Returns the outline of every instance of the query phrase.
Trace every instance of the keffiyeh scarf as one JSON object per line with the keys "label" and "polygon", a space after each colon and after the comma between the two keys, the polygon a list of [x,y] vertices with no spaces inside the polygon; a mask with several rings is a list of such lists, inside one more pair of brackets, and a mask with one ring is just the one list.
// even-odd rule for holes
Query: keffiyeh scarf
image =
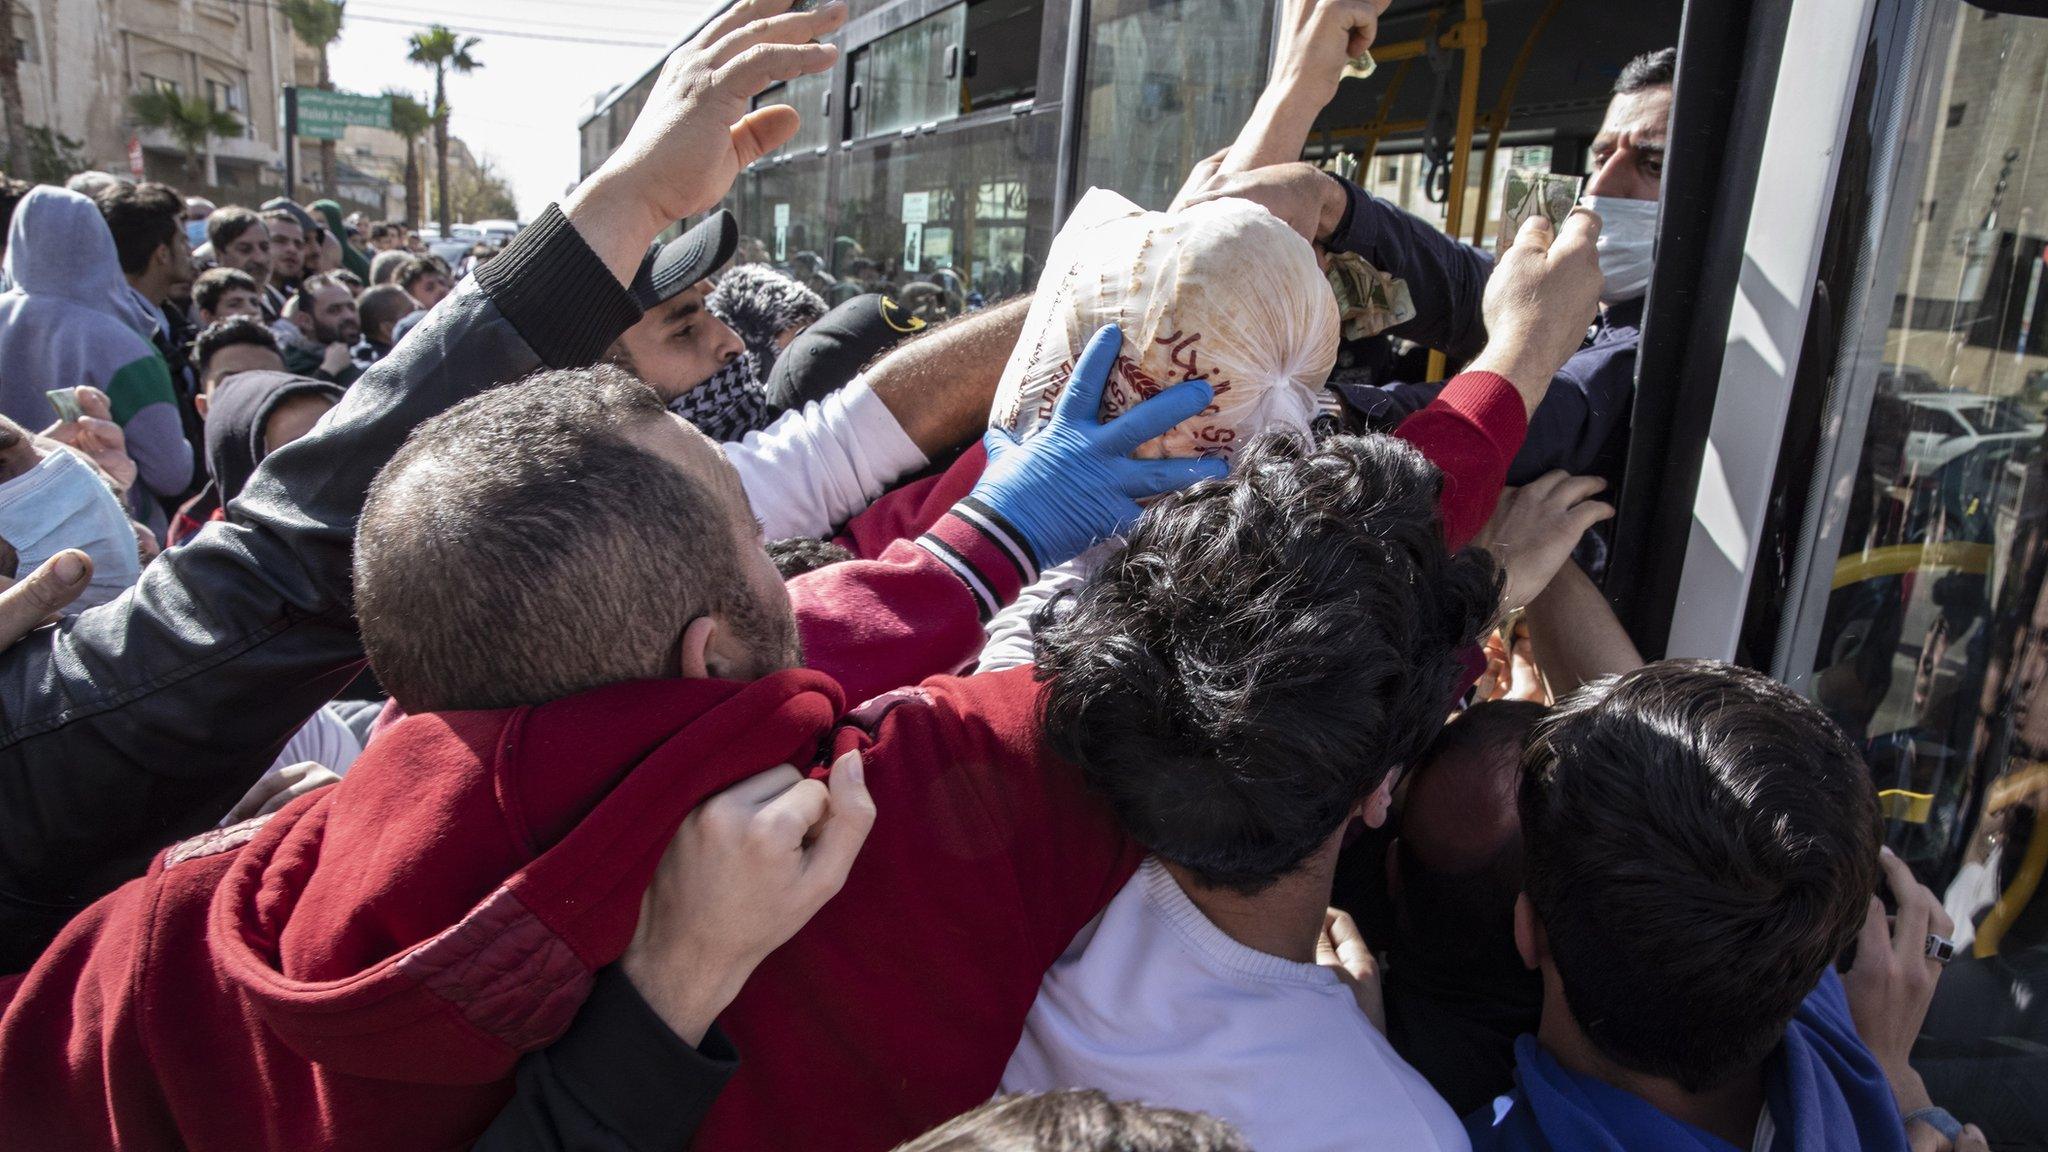
{"label": "keffiyeh scarf", "polygon": [[670,402],[668,409],[687,420],[712,439],[722,442],[741,440],[747,433],[767,428],[775,414],[768,405],[752,352],[748,352],[729,362],[709,379]]}

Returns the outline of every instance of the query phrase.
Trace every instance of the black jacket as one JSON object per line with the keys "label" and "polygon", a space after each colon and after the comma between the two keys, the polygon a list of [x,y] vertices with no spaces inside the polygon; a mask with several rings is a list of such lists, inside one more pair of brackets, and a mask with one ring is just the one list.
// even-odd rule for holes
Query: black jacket
{"label": "black jacket", "polygon": [[553,207],[469,284],[441,304],[395,353],[363,376],[320,429],[265,459],[225,522],[156,560],[127,595],[0,652],[0,973],[24,970],[75,911],[143,871],[154,852],[212,826],[263,772],[295,730],[361,670],[365,659],[352,615],[351,556],[354,525],[372,478],[417,424],[467,398],[543,367],[588,366],[641,315],[632,298]]}
{"label": "black jacket", "polygon": [[516,1072],[516,1095],[474,1147],[474,1152],[672,1152],[687,1147],[707,1111],[737,1068],[737,1054],[714,1026],[695,1050],[668,1028],[615,965],[600,971],[589,996],[566,1034],[551,1047],[522,1056]]}

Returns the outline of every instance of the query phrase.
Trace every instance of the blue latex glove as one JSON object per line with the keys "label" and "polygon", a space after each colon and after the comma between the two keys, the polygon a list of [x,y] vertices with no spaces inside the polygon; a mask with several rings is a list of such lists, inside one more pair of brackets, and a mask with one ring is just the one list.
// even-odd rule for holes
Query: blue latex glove
{"label": "blue latex glove", "polygon": [[999,514],[1024,537],[1042,568],[1065,562],[1098,541],[1126,530],[1140,515],[1139,499],[1182,489],[1199,480],[1223,477],[1228,471],[1225,461],[1196,458],[1133,460],[1129,455],[1138,447],[1206,409],[1214,395],[1207,381],[1187,381],[1166,389],[1105,425],[1099,421],[1103,392],[1123,342],[1120,331],[1113,325],[1101,328],[1085,348],[1047,426],[1022,443],[1004,428],[991,428],[983,438],[990,462],[969,496]]}

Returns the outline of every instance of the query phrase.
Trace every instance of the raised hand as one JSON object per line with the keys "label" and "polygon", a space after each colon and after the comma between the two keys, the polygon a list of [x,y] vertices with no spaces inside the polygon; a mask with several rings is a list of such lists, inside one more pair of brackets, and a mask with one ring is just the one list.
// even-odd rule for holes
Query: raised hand
{"label": "raised hand", "polygon": [[623,283],[629,283],[647,244],[668,225],[711,208],[723,197],[742,168],[792,138],[801,123],[797,112],[784,104],[752,109],[753,98],[775,84],[829,69],[840,54],[836,46],[812,42],[842,26],[847,14],[843,0],[833,0],[808,13],[790,12],[794,0],[741,0],[671,54],[625,141],[564,205],[566,215]]}
{"label": "raised hand", "polygon": [[1335,94],[1347,62],[1369,49],[1377,34],[1377,19],[1392,0],[1283,0],[1278,32],[1279,41],[1270,81],[1220,167],[1220,174],[1227,175],[1299,160],[1315,118]]}
{"label": "raised hand", "polygon": [[1042,569],[1067,561],[1098,541],[1121,532],[1138,519],[1140,499],[1178,490],[1199,480],[1224,476],[1228,466],[1221,460],[1195,459],[1133,460],[1134,449],[1203,411],[1214,397],[1206,381],[1187,381],[1171,386],[1104,425],[1099,418],[1104,388],[1121,349],[1122,335],[1112,324],[1099,330],[1084,349],[1048,424],[1022,443],[1006,429],[991,428],[983,439],[990,459],[986,470],[970,495],[1008,521],[1025,539]]}
{"label": "raised hand", "polygon": [[1511,381],[1523,397],[1527,411],[1533,415],[1558,369],[1584,344],[1586,330],[1596,316],[1603,282],[1596,251],[1601,221],[1591,210],[1576,208],[1556,233],[1547,218],[1537,215],[1526,220],[1489,278],[1482,307],[1489,341],[1470,369],[1495,372]]}
{"label": "raised hand", "polygon": [[1557,469],[1518,489],[1504,493],[1495,515],[1476,542],[1492,550],[1507,575],[1502,604],[1508,612],[1525,607],[1547,588],[1588,529],[1616,514],[1612,505],[1592,499],[1606,488],[1606,481],[1598,477],[1576,477]]}

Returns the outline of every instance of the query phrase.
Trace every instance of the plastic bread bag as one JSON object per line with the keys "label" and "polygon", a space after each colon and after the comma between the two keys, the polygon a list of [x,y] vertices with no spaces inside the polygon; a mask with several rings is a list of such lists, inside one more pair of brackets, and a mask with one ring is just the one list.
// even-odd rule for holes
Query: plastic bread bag
{"label": "plastic bread bag", "polygon": [[1332,290],[1309,244],[1265,208],[1233,197],[1205,202],[1172,214],[1145,211],[1115,193],[1094,188],[1081,200],[1053,243],[1018,344],[1004,368],[990,421],[1024,438],[1048,420],[1082,349],[1101,325],[1116,324],[1125,336],[1122,352],[1105,390],[1102,418],[1110,419],[1172,384],[1197,378],[1209,381],[1216,395],[1209,409],[1138,449],[1138,457],[1229,456],[1256,433],[1277,426],[1307,431],[1338,352],[1340,320]]}

